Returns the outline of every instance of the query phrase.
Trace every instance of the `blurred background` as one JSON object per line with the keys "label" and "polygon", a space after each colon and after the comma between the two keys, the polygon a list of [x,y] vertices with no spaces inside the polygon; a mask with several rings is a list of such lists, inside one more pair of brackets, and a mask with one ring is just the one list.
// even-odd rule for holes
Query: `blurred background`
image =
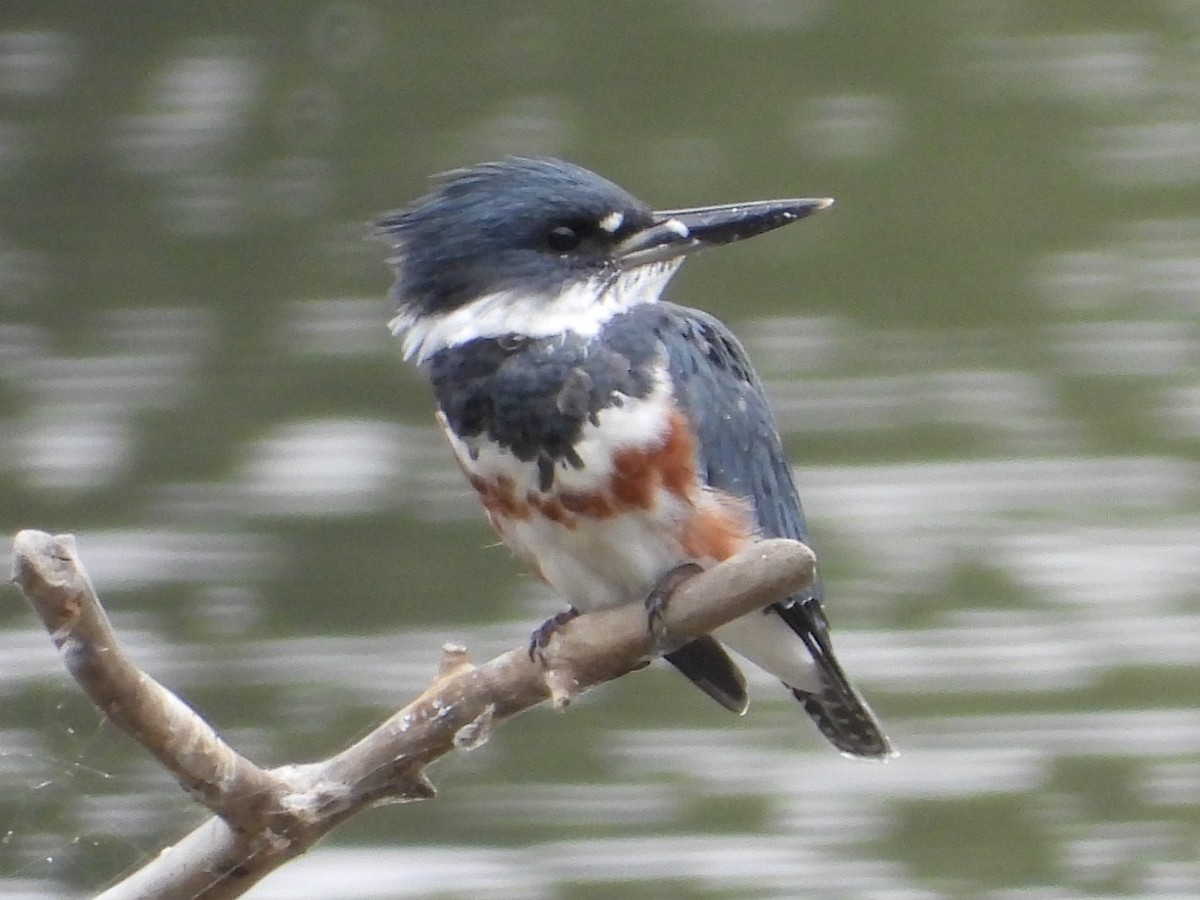
{"label": "blurred background", "polygon": [[[1200,330],[1200,7],[1192,3],[1071,0],[770,0],[637,3],[5,2],[0,10],[0,525],[75,532],[101,596],[133,655],[263,765],[308,760],[341,748],[425,686],[444,641],[464,642],[479,660],[518,644],[559,605],[495,545],[432,420],[430,395],[388,336],[386,248],[362,240],[366,221],[424,192],[428,173],[509,154],[557,154],[598,170],[655,205],[669,207],[778,196],[834,195],[839,205],[811,222],[690,262],[670,293],[725,318],[744,339],[766,379],[805,498],[843,661],[889,727],[902,757],[882,767],[835,755],[781,689],[756,673],[751,714],[736,720],[660,666],[605,687],[561,716],[537,709],[503,728],[487,746],[436,766],[438,800],[368,813],[251,892],[253,898],[986,898],[1179,897],[1200,895]],[[35,899],[89,894],[199,823],[203,812],[79,696],[36,620],[10,587],[0,608],[0,896]]]}

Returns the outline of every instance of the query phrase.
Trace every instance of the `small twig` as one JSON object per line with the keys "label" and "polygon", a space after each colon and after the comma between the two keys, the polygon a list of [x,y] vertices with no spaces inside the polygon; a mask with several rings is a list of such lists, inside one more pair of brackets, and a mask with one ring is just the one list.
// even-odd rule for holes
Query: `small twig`
{"label": "small twig", "polygon": [[[643,666],[660,645],[647,627],[645,610],[638,604],[580,616],[556,633],[538,662],[522,646],[475,668],[462,647],[445,646],[435,680],[420,696],[357,743],[323,762],[263,770],[236,752],[176,696],[135,667],[121,649],[78,558],[72,536],[22,530],[15,538],[13,577],[44,622],[71,673],[94,703],[118,726],[149,749],[193,795],[218,815],[104,894],[103,900],[138,898],[223,898],[239,896],[273,869],[301,853],[345,819],[373,805],[434,796],[424,768],[448,752],[480,746],[500,722],[548,699],[561,708],[582,691]],[[805,545],[785,540],[764,541],[684,583],[674,593],[661,619],[675,646],[809,585],[813,577],[814,557]]]}

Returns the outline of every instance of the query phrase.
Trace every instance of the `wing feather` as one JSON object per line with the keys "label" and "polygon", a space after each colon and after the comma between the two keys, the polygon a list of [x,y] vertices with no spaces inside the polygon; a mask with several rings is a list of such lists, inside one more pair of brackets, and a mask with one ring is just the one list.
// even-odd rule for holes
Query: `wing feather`
{"label": "wing feather", "polygon": [[[644,324],[652,327],[666,349],[677,403],[697,434],[699,471],[710,486],[752,502],[759,531],[765,537],[785,537],[809,543],[806,523],[776,423],[761,382],[738,339],[721,322],[705,313],[663,302],[639,308],[636,312],[650,320]],[[819,595],[819,587],[802,598]]]}
{"label": "wing feather", "polygon": [[[739,341],[720,321],[702,312],[662,302],[630,310],[628,325],[651,329],[665,349],[676,402],[696,434],[698,470],[709,486],[750,502],[761,535],[809,542],[804,515],[778,430],[761,382]],[[819,672],[819,685],[788,685],[825,736],[844,753],[884,759],[892,754],[890,743],[869,708],[849,683],[836,658],[822,604],[822,587],[818,578],[811,587],[768,607],[802,642]],[[706,663],[699,667],[706,672],[713,668]]]}

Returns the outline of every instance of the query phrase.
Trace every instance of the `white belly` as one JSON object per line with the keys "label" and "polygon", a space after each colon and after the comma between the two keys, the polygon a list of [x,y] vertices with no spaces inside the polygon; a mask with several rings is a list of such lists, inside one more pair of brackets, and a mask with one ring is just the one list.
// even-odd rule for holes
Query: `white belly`
{"label": "white belly", "polygon": [[569,603],[582,611],[606,608],[628,602],[642,602],[667,572],[689,559],[676,536],[680,528],[670,510],[679,504],[670,496],[661,496],[653,512],[625,513],[610,518],[581,520],[572,528],[539,516],[522,519],[493,518],[493,522],[505,542],[522,558],[535,565],[543,579]]}
{"label": "white belly", "polygon": [[[676,527],[654,514],[628,514],[611,519],[591,521],[573,530],[543,518],[495,522],[504,540],[520,556],[534,559],[544,580],[573,607],[585,612],[633,602],[643,603],[665,574],[686,561],[711,566],[713,559],[697,559],[688,554],[678,541],[669,537]],[[723,643],[793,688],[811,691],[820,689],[818,673],[801,640],[777,615],[755,612],[729,623],[712,633]]]}

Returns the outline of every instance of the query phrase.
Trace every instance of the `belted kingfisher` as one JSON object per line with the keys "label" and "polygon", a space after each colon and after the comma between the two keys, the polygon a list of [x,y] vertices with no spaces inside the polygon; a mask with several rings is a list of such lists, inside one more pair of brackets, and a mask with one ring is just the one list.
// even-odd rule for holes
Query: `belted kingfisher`
{"label": "belted kingfisher", "polygon": [[[774,230],[831,205],[832,199],[785,199],[656,212],[615,184],[577,165],[549,158],[512,158],[444,173],[425,197],[376,221],[375,234],[392,245],[397,311],[390,327],[433,386],[439,423],[496,533],[531,570],[571,605],[534,634],[537,642],[568,615],[634,601],[653,607],[687,572],[718,563],[761,536],[808,540],[801,506],[764,388],[739,341],[722,323],[705,313],[661,300],[664,289],[688,253]],[[849,683],[834,653],[819,584],[664,654],[667,660],[719,703],[741,715],[748,705],[744,676],[725,651],[725,644],[782,681],[837,749],[854,757],[887,758],[893,750],[873,714]]]}

